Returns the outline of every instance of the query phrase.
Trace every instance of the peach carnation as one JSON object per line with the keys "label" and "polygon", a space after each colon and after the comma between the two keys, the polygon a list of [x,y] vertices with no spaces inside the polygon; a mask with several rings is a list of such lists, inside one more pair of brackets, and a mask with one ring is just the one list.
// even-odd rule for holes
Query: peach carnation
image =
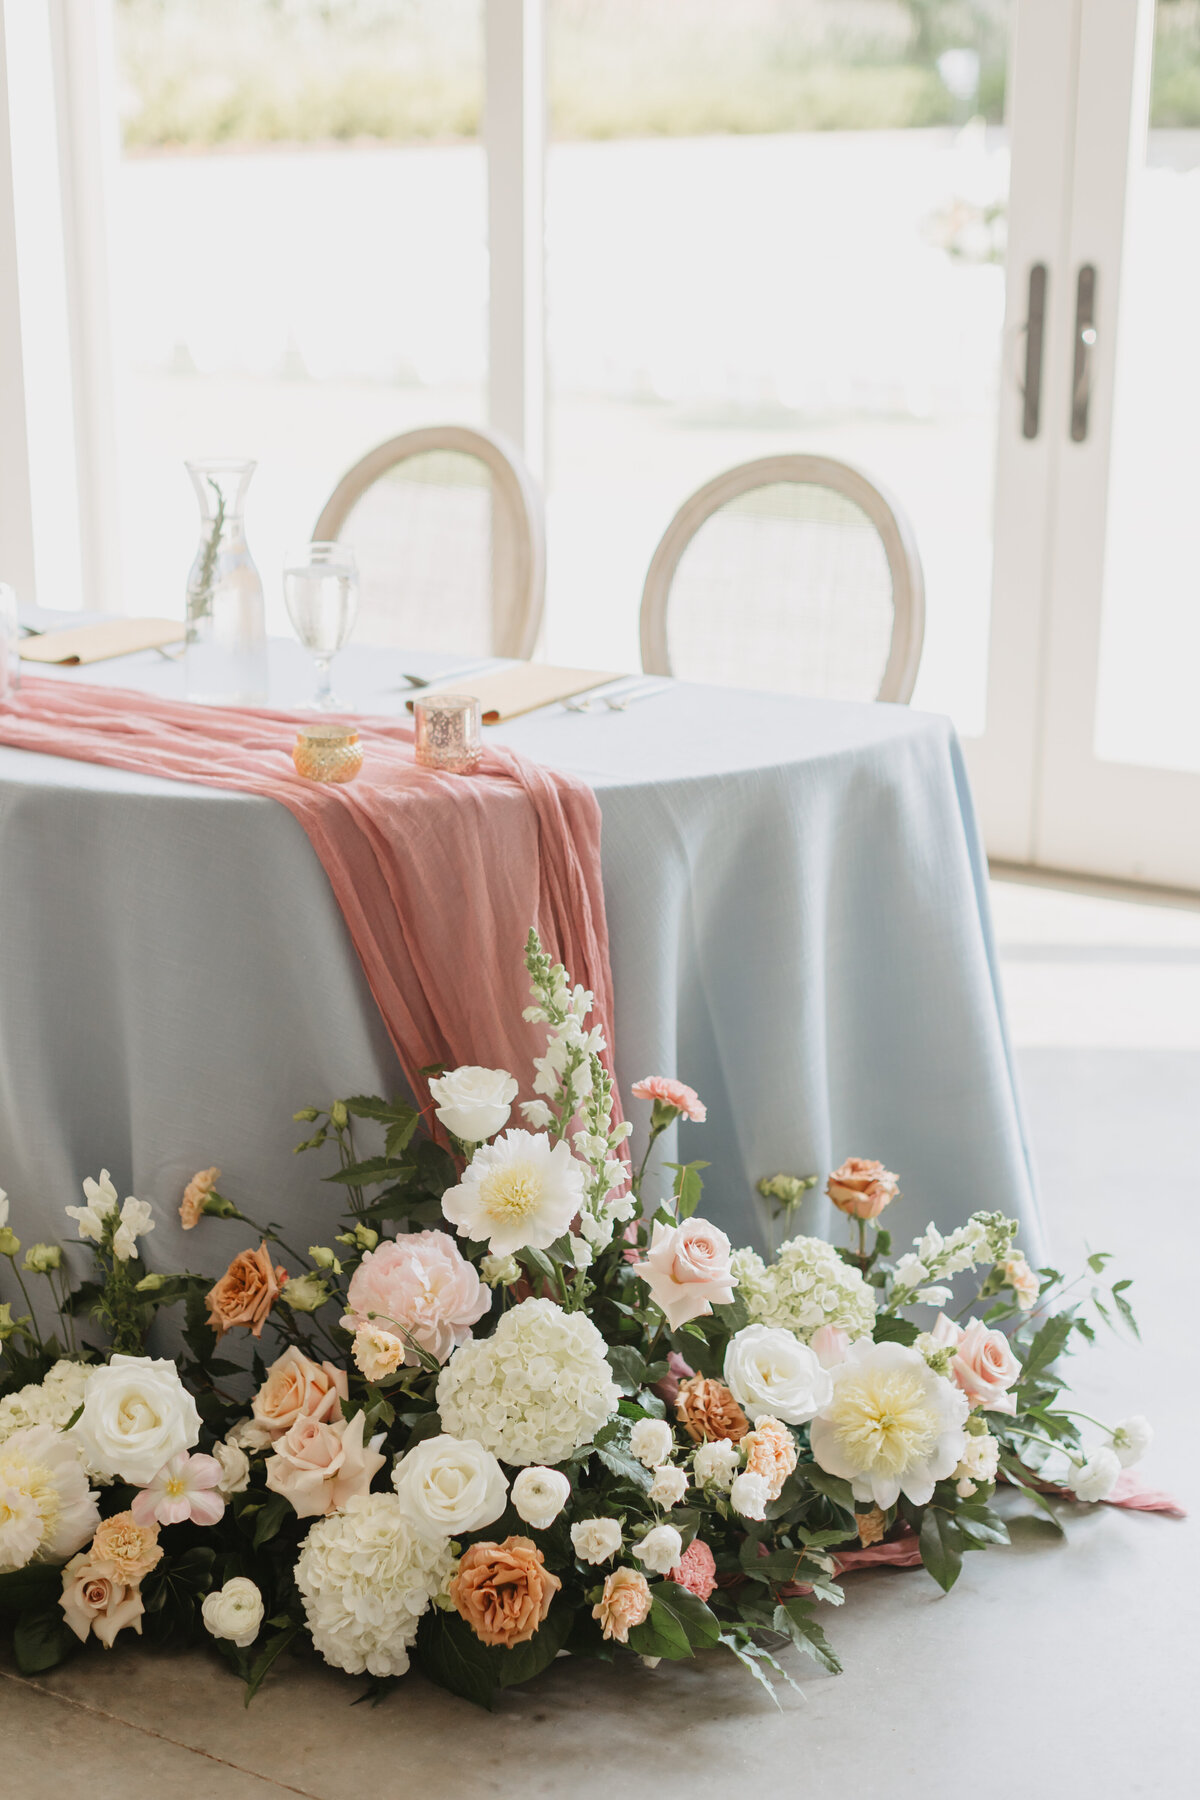
{"label": "peach carnation", "polygon": [[797,1465],[797,1451],[794,1438],[785,1425],[769,1415],[762,1415],[742,1440],[742,1447],[748,1454],[746,1472],[762,1476],[768,1485],[768,1500],[773,1501],[779,1498],[786,1481]]}
{"label": "peach carnation", "polygon": [[693,1442],[715,1441],[723,1438],[738,1444],[750,1429],[748,1418],[727,1386],[718,1379],[697,1375],[680,1383],[675,1403],[677,1417],[688,1433]]}
{"label": "peach carnation", "polygon": [[627,1644],[630,1630],[645,1621],[651,1609],[651,1594],[645,1574],[623,1565],[610,1573],[605,1581],[601,1599],[592,1609],[592,1615],[601,1625],[603,1638]]}
{"label": "peach carnation", "polygon": [[124,1586],[135,1586],[158,1565],[164,1553],[159,1541],[157,1524],[139,1525],[132,1511],[125,1511],[103,1520],[98,1526],[86,1555],[89,1565],[99,1573]]}
{"label": "peach carnation", "polygon": [[276,1440],[302,1419],[320,1422],[336,1421],[342,1417],[341,1402],[349,1397],[347,1374],[328,1362],[318,1364],[292,1345],[271,1365],[264,1381],[252,1400],[252,1417]]}
{"label": "peach carnation", "polygon": [[651,1100],[657,1107],[671,1108],[693,1122],[703,1122],[706,1118],[706,1106],[700,1100],[695,1090],[680,1081],[665,1077],[650,1077],[634,1084],[631,1091],[634,1097]]}
{"label": "peach carnation", "polygon": [[456,1610],[484,1645],[510,1647],[531,1639],[546,1618],[553,1597],[561,1585],[560,1579],[545,1568],[542,1552],[526,1537],[510,1536],[500,1544],[481,1540],[468,1548],[447,1588]]}
{"label": "peach carnation", "polygon": [[273,1265],[265,1239],[256,1250],[246,1250],[235,1257],[224,1274],[206,1296],[209,1321],[218,1338],[234,1326],[246,1326],[257,1339],[287,1276],[286,1268]]}
{"label": "peach carnation", "polygon": [[190,1230],[197,1225],[204,1211],[205,1204],[213,1190],[221,1172],[216,1166],[194,1174],[185,1188],[180,1205],[179,1214],[183,1229]]}
{"label": "peach carnation", "polygon": [[715,1557],[708,1545],[697,1537],[683,1553],[678,1564],[670,1570],[669,1579],[686,1589],[702,1601],[707,1601],[717,1586]]}
{"label": "peach carnation", "polygon": [[[440,1230],[425,1230],[382,1242],[376,1250],[365,1253],[349,1284],[344,1328],[353,1333],[372,1322],[390,1333],[411,1338],[412,1342],[442,1363],[471,1335],[471,1328],[490,1308],[492,1294],[449,1236]],[[405,1362],[415,1366],[420,1358],[411,1343],[406,1349]]]}
{"label": "peach carnation", "polygon": [[851,1157],[829,1175],[826,1187],[826,1194],[843,1213],[863,1221],[876,1219],[898,1193],[898,1177],[884,1168],[878,1160]]}

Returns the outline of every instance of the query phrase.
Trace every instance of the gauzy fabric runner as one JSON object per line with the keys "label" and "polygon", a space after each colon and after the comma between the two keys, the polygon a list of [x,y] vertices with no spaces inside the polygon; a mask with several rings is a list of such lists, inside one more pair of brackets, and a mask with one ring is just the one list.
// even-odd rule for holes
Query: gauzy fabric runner
{"label": "gauzy fabric runner", "polygon": [[530,1062],[545,1037],[521,1018],[530,996],[522,958],[527,929],[535,923],[547,953],[596,996],[592,1021],[602,1025],[612,1068],[612,986],[600,866],[600,809],[585,783],[528,761],[507,748],[487,744],[477,773],[446,775],[415,764],[412,727],[387,718],[353,719],[366,753],[362,770],[351,785],[316,784],[297,776],[290,759],[296,728],[314,723],[314,714],[190,705],[119,689],[29,677],[0,710],[0,741],[21,748],[156,776],[269,796],[288,808],[303,826],[325,870],[417,1104],[429,1102],[421,1068],[467,1063],[508,1069],[528,1092]]}

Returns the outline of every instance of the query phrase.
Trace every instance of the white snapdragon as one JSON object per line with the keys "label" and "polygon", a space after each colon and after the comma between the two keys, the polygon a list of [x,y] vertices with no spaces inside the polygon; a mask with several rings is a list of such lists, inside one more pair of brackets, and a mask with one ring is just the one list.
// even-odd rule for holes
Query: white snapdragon
{"label": "white snapdragon", "polygon": [[630,1435],[630,1451],[647,1469],[654,1469],[669,1459],[674,1443],[673,1429],[665,1420],[646,1416],[633,1425]]}
{"label": "white snapdragon", "polygon": [[112,1245],[114,1255],[118,1260],[127,1261],[136,1255],[136,1239],[155,1229],[150,1205],[131,1196],[126,1199],[121,1207],[120,1221],[114,1233]]}
{"label": "white snapdragon", "polygon": [[244,1491],[249,1486],[250,1462],[245,1450],[238,1445],[227,1440],[218,1442],[214,1445],[212,1453],[222,1473],[217,1485],[218,1493],[227,1498]]}
{"label": "white snapdragon", "polygon": [[520,1110],[530,1129],[543,1130],[554,1124],[554,1114],[544,1100],[536,1099],[531,1101],[521,1103]]}
{"label": "white snapdragon", "polygon": [[118,1196],[107,1169],[103,1169],[98,1180],[86,1177],[82,1184],[85,1201],[84,1207],[65,1207],[66,1214],[75,1220],[80,1237],[99,1243],[103,1237],[106,1218],[118,1207]]}
{"label": "white snapdragon", "polygon": [[944,1304],[950,1292],[939,1289],[943,1279],[986,1263],[997,1264],[1008,1258],[1017,1229],[1017,1223],[998,1212],[976,1212],[965,1225],[945,1236],[931,1223],[923,1235],[914,1240],[914,1251],[901,1255],[896,1264],[893,1303],[908,1304],[912,1297],[924,1302],[927,1293],[939,1296],[928,1299],[930,1304]]}
{"label": "white snapdragon", "polygon": [[736,1445],[730,1439],[719,1439],[702,1443],[695,1451],[693,1462],[694,1474],[698,1485],[710,1486],[728,1493],[740,1468],[740,1456]]}
{"label": "white snapdragon", "polygon": [[683,1548],[681,1535],[674,1526],[661,1525],[652,1528],[634,1549],[634,1555],[653,1573],[665,1576],[679,1563]]}
{"label": "white snapdragon", "polygon": [[995,1481],[999,1465],[1000,1443],[987,1431],[968,1433],[962,1456],[953,1474],[956,1484],[956,1490],[960,1497],[968,1498],[975,1493],[978,1485]]}

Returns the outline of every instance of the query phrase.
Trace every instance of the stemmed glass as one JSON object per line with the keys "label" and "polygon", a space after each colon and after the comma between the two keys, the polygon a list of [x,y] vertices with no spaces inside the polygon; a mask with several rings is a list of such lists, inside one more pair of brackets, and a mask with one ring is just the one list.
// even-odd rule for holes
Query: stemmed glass
{"label": "stemmed glass", "polygon": [[318,680],[312,706],[319,711],[345,710],[331,690],[331,660],[350,638],[358,611],[358,576],[353,549],[339,542],[311,542],[284,557],[284,595],[289,617],[299,642],[314,656]]}

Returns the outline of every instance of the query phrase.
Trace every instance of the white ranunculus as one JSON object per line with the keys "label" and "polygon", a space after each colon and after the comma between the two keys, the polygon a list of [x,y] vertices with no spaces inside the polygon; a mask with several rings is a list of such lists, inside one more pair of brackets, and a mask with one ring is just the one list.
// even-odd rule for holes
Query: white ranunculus
{"label": "white ranunculus", "polygon": [[155,1228],[150,1205],[131,1196],[123,1202],[120,1215],[120,1222],[113,1236],[113,1251],[118,1260],[129,1261],[136,1253],[136,1241],[138,1237],[146,1235]]}
{"label": "white ranunculus", "polygon": [[652,1417],[646,1417],[637,1421],[632,1428],[630,1436],[630,1452],[649,1469],[656,1468],[670,1457],[674,1444],[673,1428],[664,1420]]}
{"label": "white ranunculus", "polygon": [[688,1478],[685,1469],[667,1463],[656,1468],[648,1496],[652,1503],[665,1510],[682,1502],[686,1495],[688,1487]]}
{"label": "white ranunculus", "polygon": [[1112,1438],[1113,1448],[1123,1468],[1131,1467],[1141,1460],[1154,1438],[1153,1428],[1143,1415],[1133,1415],[1120,1422],[1114,1429]]}
{"label": "white ranunculus", "polygon": [[183,1386],[175,1364],[171,1360],[117,1355],[90,1375],[81,1416],[71,1432],[88,1466],[102,1476],[117,1477],[135,1486],[146,1487],[173,1456],[197,1445],[201,1423],[194,1399]]}
{"label": "white ranunculus", "polygon": [[760,1521],[765,1519],[766,1507],[770,1499],[770,1485],[765,1477],[755,1472],[746,1471],[737,1475],[732,1484],[730,1495],[730,1503],[734,1511],[742,1517]]}
{"label": "white ranunculus", "polygon": [[660,1525],[650,1530],[634,1550],[634,1555],[653,1573],[665,1576],[679,1563],[682,1553],[682,1537],[674,1526]]}
{"label": "white ranunculus", "polygon": [[767,1414],[787,1424],[797,1425],[809,1422],[828,1401],[832,1392],[832,1380],[814,1352],[786,1328],[752,1324],[735,1334],[727,1347],[723,1368],[725,1382],[752,1422]]}
{"label": "white ranunculus", "polygon": [[571,1492],[570,1481],[561,1471],[538,1465],[523,1468],[512,1483],[512,1503],[522,1520],[536,1530],[547,1530],[567,1502]]}
{"label": "white ranunculus", "polygon": [[699,1486],[711,1485],[722,1491],[728,1492],[740,1467],[740,1456],[736,1446],[730,1439],[719,1439],[703,1443],[695,1450],[693,1466],[696,1481]]}
{"label": "white ranunculus", "polygon": [[477,1149],[459,1184],[443,1193],[442,1206],[445,1217],[457,1227],[459,1236],[487,1242],[489,1253],[499,1257],[527,1247],[546,1249],[567,1229],[584,1204],[585,1167],[574,1158],[566,1141],[553,1142],[546,1136],[512,1128],[494,1142]]}
{"label": "white ranunculus", "polygon": [[392,1481],[403,1508],[413,1525],[427,1536],[447,1538],[482,1528],[501,1517],[507,1502],[508,1483],[495,1456],[477,1442],[443,1435],[421,1441],[394,1466]]}
{"label": "white ranunculus", "polygon": [[1121,1472],[1121,1464],[1117,1453],[1106,1446],[1094,1451],[1092,1456],[1073,1473],[1070,1483],[1073,1493],[1079,1501],[1091,1503],[1103,1501],[1110,1495]]}
{"label": "white ranunculus", "polygon": [[599,1564],[610,1559],[620,1551],[622,1543],[622,1528],[619,1520],[610,1518],[593,1518],[575,1522],[570,1529],[572,1545],[579,1559],[593,1565]]}
{"label": "white ranunculus", "polygon": [[437,1117],[447,1131],[464,1143],[476,1144],[485,1142],[507,1125],[519,1084],[508,1072],[467,1065],[429,1081],[429,1091],[436,1104]]}
{"label": "white ranunculus", "polygon": [[212,1454],[220,1467],[221,1475],[217,1485],[220,1493],[227,1498],[246,1489],[249,1483],[250,1471],[250,1461],[244,1449],[229,1441],[215,1443]]}
{"label": "white ranunculus", "polygon": [[261,1592],[253,1581],[245,1577],[233,1577],[220,1589],[205,1596],[201,1608],[204,1626],[213,1637],[230,1641],[238,1648],[247,1648],[254,1642],[261,1627],[265,1610]]}

